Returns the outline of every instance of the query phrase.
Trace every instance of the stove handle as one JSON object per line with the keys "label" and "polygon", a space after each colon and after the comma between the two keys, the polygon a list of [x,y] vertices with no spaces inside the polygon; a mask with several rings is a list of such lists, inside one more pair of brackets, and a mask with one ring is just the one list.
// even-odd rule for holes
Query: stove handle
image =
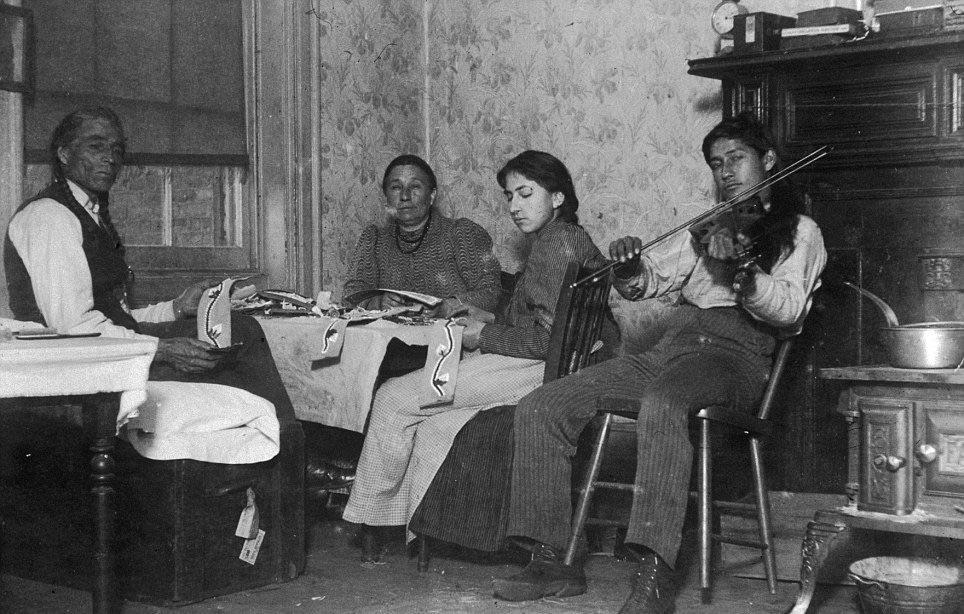
{"label": "stove handle", "polygon": [[882,453],[875,456],[873,462],[876,468],[885,468],[892,473],[897,471],[906,465],[906,458],[893,455],[887,455]]}

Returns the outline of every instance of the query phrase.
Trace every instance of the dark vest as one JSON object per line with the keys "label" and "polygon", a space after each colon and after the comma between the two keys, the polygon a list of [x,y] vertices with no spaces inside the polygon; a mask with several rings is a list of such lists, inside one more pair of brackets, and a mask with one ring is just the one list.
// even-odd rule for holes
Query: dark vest
{"label": "dark vest", "polygon": [[[125,260],[124,248],[109,216],[106,199],[100,203],[100,226],[76,200],[66,182],[60,181],[51,184],[36,196],[19,207],[17,213],[32,202],[44,198],[50,198],[62,204],[76,216],[81,225],[84,251],[92,278],[94,309],[100,311],[115,324],[137,331],[137,323],[125,309],[123,303],[130,272]],[[5,237],[4,252],[4,263],[11,309],[16,319],[46,323],[37,305],[28,271],[10,239],[8,230]]]}

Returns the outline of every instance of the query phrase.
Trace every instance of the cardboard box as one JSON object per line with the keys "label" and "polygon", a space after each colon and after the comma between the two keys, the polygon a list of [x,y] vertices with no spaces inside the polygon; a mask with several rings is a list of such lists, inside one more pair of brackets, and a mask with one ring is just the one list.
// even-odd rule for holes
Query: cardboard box
{"label": "cardboard box", "polygon": [[744,53],[756,51],[769,51],[779,49],[781,29],[793,27],[796,23],[796,18],[764,12],[758,12],[734,16],[734,53]]}
{"label": "cardboard box", "polygon": [[829,7],[820,9],[805,11],[798,13],[796,27],[807,27],[856,23],[863,19],[862,12],[854,9],[839,7]]}
{"label": "cardboard box", "polygon": [[910,30],[938,30],[943,28],[944,20],[944,9],[941,5],[928,8],[898,11],[886,13],[877,13],[876,17],[880,25],[881,33],[892,32],[902,32]]}

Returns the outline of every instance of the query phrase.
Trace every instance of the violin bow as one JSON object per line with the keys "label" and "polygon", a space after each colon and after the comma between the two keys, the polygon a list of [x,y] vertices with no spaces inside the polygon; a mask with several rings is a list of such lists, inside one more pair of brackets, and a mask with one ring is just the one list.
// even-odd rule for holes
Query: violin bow
{"label": "violin bow", "polygon": [[[824,145],[754,185],[700,214],[662,234],[642,245],[640,249],[640,255],[651,247],[682,230],[705,220],[730,208],[824,157],[830,153],[828,145]],[[570,286],[574,288],[590,280],[597,280],[602,274],[607,272],[617,265],[620,261],[613,261],[593,273],[577,280]]]}

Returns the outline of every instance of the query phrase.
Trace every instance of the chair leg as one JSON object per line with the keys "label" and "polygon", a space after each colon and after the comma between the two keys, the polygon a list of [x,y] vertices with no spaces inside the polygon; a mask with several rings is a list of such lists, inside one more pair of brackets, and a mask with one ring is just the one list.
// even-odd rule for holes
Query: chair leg
{"label": "chair leg", "polygon": [[564,561],[565,565],[571,565],[575,559],[577,545],[587,519],[595,482],[598,476],[612,419],[612,414],[606,412],[596,440],[584,481],[582,485],[573,519],[569,541],[567,545]]}
{"label": "chair leg", "polygon": [[712,489],[710,431],[710,425],[709,420],[700,420],[700,441],[698,455],[699,474],[698,479],[698,519],[699,525],[698,529],[700,564],[700,575],[701,599],[702,603],[707,604],[711,602],[711,569],[712,529],[711,521]]}
{"label": "chair leg", "polygon": [[429,551],[430,547],[427,539],[425,535],[420,534],[417,536],[418,542],[417,569],[420,572],[427,571],[430,553]]}
{"label": "chair leg", "polygon": [[763,546],[762,557],[768,587],[770,594],[776,594],[776,570],[772,536],[771,513],[768,492],[765,484],[759,439],[751,438],[750,443],[752,468],[755,493],[758,511],[758,520],[760,539]]}

